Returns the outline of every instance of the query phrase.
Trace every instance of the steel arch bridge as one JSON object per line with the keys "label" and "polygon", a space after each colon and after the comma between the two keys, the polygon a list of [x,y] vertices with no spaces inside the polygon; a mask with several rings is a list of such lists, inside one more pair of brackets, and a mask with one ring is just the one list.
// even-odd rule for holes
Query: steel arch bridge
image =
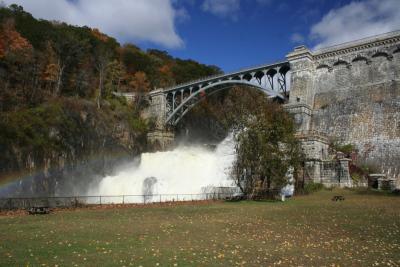
{"label": "steel arch bridge", "polygon": [[[268,65],[259,66],[235,72],[213,76],[164,89],[161,92],[164,101],[159,101],[159,104],[165,105],[165,107],[159,107],[158,110],[163,112],[165,117],[163,120],[165,125],[174,126],[197,104],[206,96],[209,96],[219,91],[237,86],[244,85],[258,89],[265,93],[268,97],[281,99],[283,101],[287,99],[288,95],[287,75],[291,69],[288,61],[284,61]],[[150,91],[150,97],[153,98],[153,93]]]}

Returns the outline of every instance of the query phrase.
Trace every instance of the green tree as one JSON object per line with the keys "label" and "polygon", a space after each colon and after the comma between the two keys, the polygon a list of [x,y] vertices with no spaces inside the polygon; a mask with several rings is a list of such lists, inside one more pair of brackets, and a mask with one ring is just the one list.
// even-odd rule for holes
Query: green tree
{"label": "green tree", "polygon": [[56,59],[57,79],[53,93],[56,96],[60,95],[65,73],[67,67],[72,68],[74,64],[78,64],[81,57],[86,44],[86,40],[80,40],[70,32],[66,30],[65,32],[61,31],[57,37],[53,44],[53,48],[56,54]]}
{"label": "green tree", "polygon": [[122,63],[118,60],[114,60],[109,64],[108,68],[107,75],[105,83],[105,91],[104,93],[106,97],[110,96],[112,91],[113,93],[114,91],[119,92],[123,81],[126,76],[126,72],[124,67]]}
{"label": "green tree", "polygon": [[288,183],[287,173],[292,167],[297,172],[301,165],[302,159],[302,155],[300,145],[295,136],[295,127],[291,116],[283,110],[280,105],[269,100],[263,95],[251,93],[252,94],[243,94],[240,100],[243,103],[239,105],[234,113],[237,119],[234,125],[236,142],[236,150],[237,156],[232,171],[234,181],[247,196],[252,197],[266,193],[273,189],[280,189]]}

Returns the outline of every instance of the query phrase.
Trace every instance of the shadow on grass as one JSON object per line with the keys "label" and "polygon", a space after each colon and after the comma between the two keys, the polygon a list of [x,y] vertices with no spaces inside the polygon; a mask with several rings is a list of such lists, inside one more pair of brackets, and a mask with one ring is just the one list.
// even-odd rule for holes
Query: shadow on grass
{"label": "shadow on grass", "polygon": [[400,190],[389,191],[373,189],[369,188],[349,188],[348,190],[360,195],[382,196],[389,196],[396,197],[400,197]]}
{"label": "shadow on grass", "polygon": [[[265,203],[284,203],[283,201],[276,199],[253,199],[255,200],[249,199],[243,199],[241,200],[226,200],[223,202],[228,203],[242,203],[246,204]],[[287,201],[289,199],[288,197]]]}

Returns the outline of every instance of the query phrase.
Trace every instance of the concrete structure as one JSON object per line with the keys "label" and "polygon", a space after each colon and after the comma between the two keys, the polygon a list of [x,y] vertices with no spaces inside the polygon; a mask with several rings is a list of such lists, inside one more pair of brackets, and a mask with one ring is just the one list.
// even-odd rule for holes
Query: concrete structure
{"label": "concrete structure", "polygon": [[[368,160],[383,166],[388,177],[394,178],[399,177],[400,169],[400,32],[389,33],[339,45],[312,52],[303,46],[297,48],[287,56],[291,70],[291,83],[289,103],[284,106],[288,111],[293,113],[300,132],[312,139],[315,131],[343,144],[352,144],[356,146],[360,155]],[[311,155],[315,151],[326,149],[327,141],[314,139],[314,144],[305,146],[306,154]],[[311,179],[316,180],[324,176],[316,171],[311,175]],[[316,157],[310,156],[317,165],[325,159],[322,155],[317,161]]]}
{"label": "concrete structure", "polygon": [[120,92],[112,92],[113,95],[119,97],[124,97],[128,103],[132,103],[136,100],[137,94],[133,92],[124,92],[126,93]]}
{"label": "concrete structure", "polygon": [[386,175],[382,174],[370,174],[368,178],[369,180],[369,186],[380,190],[385,190],[392,191],[396,189],[396,183],[395,179],[391,178],[387,178]]}
{"label": "concrete structure", "polygon": [[[154,91],[150,93],[152,115],[156,118],[158,132],[171,130],[188,111],[201,100],[203,96],[237,85],[246,85],[262,90],[271,97],[282,99],[285,109],[294,115],[298,137],[302,142],[307,159],[305,174],[308,179],[328,185],[351,186],[352,182],[348,170],[348,159],[337,157],[329,151],[329,141],[336,140],[343,144],[354,144],[362,156],[371,161],[382,163],[388,177],[399,178],[400,168],[400,31],[385,34],[347,43],[312,52],[302,45],[287,55],[287,61],[248,69],[233,73],[212,77],[162,90]],[[286,81],[290,72],[290,83]],[[286,84],[290,84],[290,98],[289,91]]]}

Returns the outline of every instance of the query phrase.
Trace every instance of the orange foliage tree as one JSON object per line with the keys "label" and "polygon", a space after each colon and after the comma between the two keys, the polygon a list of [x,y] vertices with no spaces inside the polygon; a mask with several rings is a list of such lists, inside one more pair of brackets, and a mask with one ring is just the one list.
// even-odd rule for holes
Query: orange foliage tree
{"label": "orange foliage tree", "polygon": [[95,28],[91,30],[93,35],[98,39],[101,41],[106,42],[109,40],[109,37],[105,34],[99,31],[99,29]]}
{"label": "orange foliage tree", "polygon": [[150,84],[147,78],[147,76],[145,72],[139,71],[140,72],[136,72],[133,76],[133,78],[129,84],[135,93],[135,107],[139,109],[145,102],[145,95],[150,89]]}
{"label": "orange foliage tree", "polygon": [[142,94],[147,93],[150,89],[150,84],[147,78],[147,76],[145,72],[139,71],[133,75],[133,78],[130,83],[129,83],[134,92],[138,94]]}
{"label": "orange foliage tree", "polygon": [[21,36],[15,29],[15,27],[14,20],[10,19],[7,19],[0,27],[0,58],[5,56],[9,53],[12,52],[16,52],[33,49],[32,48],[32,47],[28,40]]}

